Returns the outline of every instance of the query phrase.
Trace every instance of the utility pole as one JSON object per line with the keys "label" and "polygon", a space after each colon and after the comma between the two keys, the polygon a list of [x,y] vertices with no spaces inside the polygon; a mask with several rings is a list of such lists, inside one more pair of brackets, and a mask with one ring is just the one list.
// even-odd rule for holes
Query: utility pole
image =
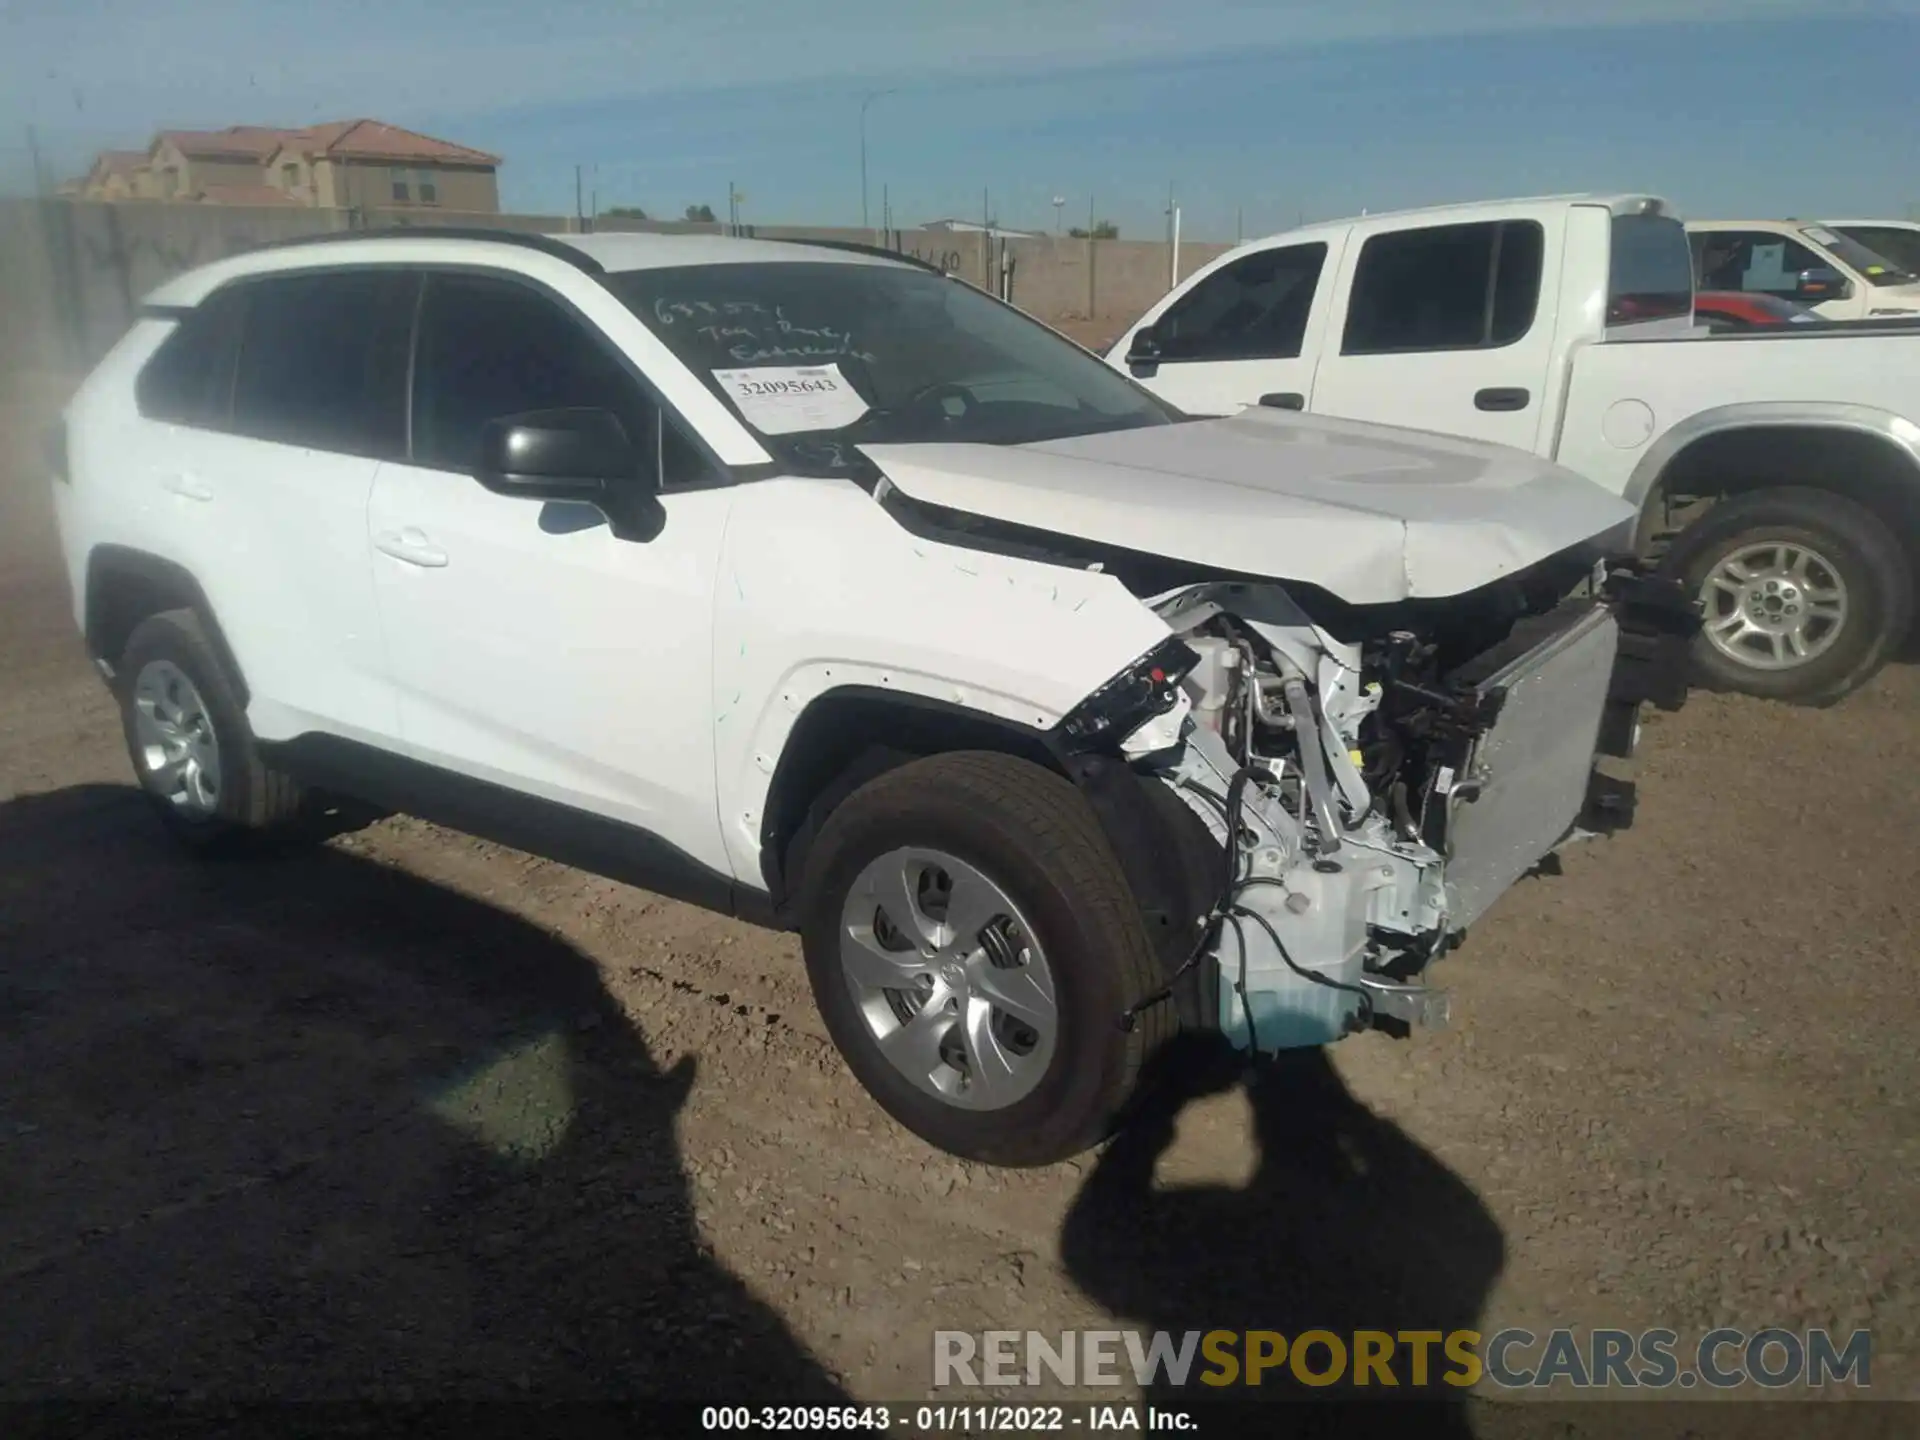
{"label": "utility pole", "polygon": [[1236,214],[1236,245],[1244,242],[1244,207],[1237,207]]}
{"label": "utility pole", "polygon": [[1169,290],[1178,284],[1179,209],[1176,203],[1173,185],[1170,181],[1166,213],[1167,221],[1167,239],[1170,255],[1170,271]]}
{"label": "utility pole", "polygon": [[894,88],[866,93],[862,98],[859,108],[859,147],[861,184],[862,228],[871,231],[868,203],[868,170],[865,122],[868,107],[878,99],[898,92]]}
{"label": "utility pole", "polygon": [[576,164],[575,169],[576,191],[576,233],[581,229],[584,218],[582,180],[582,165]]}
{"label": "utility pole", "polygon": [[885,238],[884,243],[891,247],[894,243],[889,190],[888,184],[883,183],[882,224],[882,231]]}
{"label": "utility pole", "polygon": [[35,197],[45,198],[48,192],[48,177],[44,168],[35,127],[30,124],[25,127],[26,141],[33,174]]}
{"label": "utility pole", "polygon": [[990,291],[993,285],[992,264],[992,219],[989,190],[983,186],[983,283]]}

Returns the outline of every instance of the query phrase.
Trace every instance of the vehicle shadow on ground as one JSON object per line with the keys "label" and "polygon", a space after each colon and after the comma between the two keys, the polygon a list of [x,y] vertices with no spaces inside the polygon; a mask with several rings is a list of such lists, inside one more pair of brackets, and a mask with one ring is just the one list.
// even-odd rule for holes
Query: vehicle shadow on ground
{"label": "vehicle shadow on ground", "polygon": [[[1475,1330],[1483,1304],[1505,1261],[1500,1227],[1469,1185],[1392,1123],[1370,1112],[1350,1094],[1322,1050],[1288,1053],[1245,1076],[1234,1056],[1193,1041],[1162,1052],[1147,1108],[1102,1152],[1064,1219],[1061,1248],[1068,1271],[1091,1299],[1144,1331],[1188,1332],[1265,1330],[1293,1339],[1309,1330],[1331,1331],[1348,1349],[1345,1379],[1351,1381],[1353,1333]],[[1251,1105],[1259,1149],[1257,1171],[1245,1188],[1157,1186],[1154,1168],[1173,1140],[1176,1114],[1189,1102],[1243,1082]],[[1262,1371],[1261,1384],[1212,1387],[1198,1381],[1213,1366],[1200,1354],[1184,1387],[1161,1383],[1147,1391],[1150,1402],[1196,1405],[1210,1399],[1410,1398],[1410,1362],[1402,1349],[1395,1358],[1399,1388],[1302,1385],[1284,1363]],[[1425,1434],[1473,1434],[1459,1389],[1440,1380],[1450,1367],[1437,1343],[1432,1347],[1424,1415],[1387,1411]],[[1309,1375],[1327,1371],[1331,1354],[1324,1345],[1309,1348]]]}
{"label": "vehicle shadow on ground", "polygon": [[195,862],[177,852],[131,787],[86,786],[0,803],[0,1173],[0,1396],[139,1394],[212,1397],[754,1397],[831,1402],[841,1389],[778,1319],[702,1247],[673,1128],[692,1081],[691,1060],[663,1073],[581,953],[505,910],[331,846],[240,862]]}

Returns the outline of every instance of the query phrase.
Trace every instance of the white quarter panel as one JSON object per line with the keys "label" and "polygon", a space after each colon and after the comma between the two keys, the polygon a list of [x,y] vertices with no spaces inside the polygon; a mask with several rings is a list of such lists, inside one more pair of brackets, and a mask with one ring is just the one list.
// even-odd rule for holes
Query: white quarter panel
{"label": "white quarter panel", "polygon": [[717,575],[712,709],[718,792],[725,842],[739,880],[760,885],[760,824],[765,798],[788,735],[811,699],[844,685],[898,691],[968,708],[1037,729],[1048,728],[1095,688],[1169,635],[1167,626],[1109,575],[995,556],[910,535],[871,495],[848,481],[781,478],[741,486]]}

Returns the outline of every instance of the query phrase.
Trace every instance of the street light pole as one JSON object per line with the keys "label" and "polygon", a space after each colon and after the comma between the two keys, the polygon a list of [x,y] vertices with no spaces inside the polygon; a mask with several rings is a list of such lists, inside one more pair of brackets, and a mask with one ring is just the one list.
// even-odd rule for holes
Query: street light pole
{"label": "street light pole", "polygon": [[896,89],[885,89],[868,93],[862,97],[859,109],[859,132],[862,212],[862,229],[870,229],[870,216],[868,198],[868,172],[865,121],[868,108],[877,99],[896,93]]}

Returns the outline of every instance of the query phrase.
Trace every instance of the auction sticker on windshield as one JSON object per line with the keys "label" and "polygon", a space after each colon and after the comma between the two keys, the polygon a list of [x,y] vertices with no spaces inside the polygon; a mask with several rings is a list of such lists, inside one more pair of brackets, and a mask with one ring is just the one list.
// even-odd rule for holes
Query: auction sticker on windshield
{"label": "auction sticker on windshield", "polygon": [[713,375],[749,423],[768,436],[845,427],[861,417],[870,407],[841,373],[837,363],[811,367],[764,367],[713,370]]}

